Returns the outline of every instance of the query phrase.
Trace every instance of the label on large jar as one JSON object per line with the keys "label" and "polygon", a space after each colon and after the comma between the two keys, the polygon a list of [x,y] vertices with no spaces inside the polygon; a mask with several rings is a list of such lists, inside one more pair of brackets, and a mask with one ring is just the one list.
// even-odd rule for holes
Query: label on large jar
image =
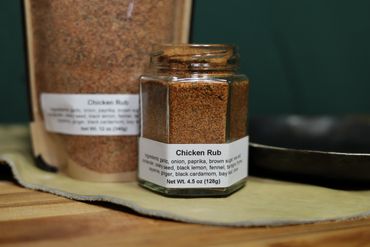
{"label": "label on large jar", "polygon": [[231,143],[221,144],[166,144],[141,137],[139,141],[139,178],[167,188],[217,188],[228,187],[248,176],[248,150],[249,138],[245,137]]}
{"label": "label on large jar", "polygon": [[41,93],[41,103],[46,129],[51,132],[74,135],[105,136],[132,135],[139,135],[139,98],[138,94],[65,94]]}

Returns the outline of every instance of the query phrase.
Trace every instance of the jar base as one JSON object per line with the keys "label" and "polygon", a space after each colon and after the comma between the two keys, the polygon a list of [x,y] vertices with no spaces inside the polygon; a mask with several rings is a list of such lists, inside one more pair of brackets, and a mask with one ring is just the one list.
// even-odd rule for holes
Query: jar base
{"label": "jar base", "polygon": [[139,185],[154,192],[164,196],[181,198],[182,197],[190,198],[203,197],[226,197],[232,194],[245,186],[246,182],[246,178],[234,184],[229,187],[217,188],[166,188],[145,180],[139,179]]}

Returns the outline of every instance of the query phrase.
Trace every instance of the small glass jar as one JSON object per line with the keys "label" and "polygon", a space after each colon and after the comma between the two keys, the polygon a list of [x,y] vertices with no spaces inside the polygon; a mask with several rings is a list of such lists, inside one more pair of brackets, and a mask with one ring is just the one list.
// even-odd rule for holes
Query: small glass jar
{"label": "small glass jar", "polygon": [[150,66],[147,72],[140,79],[141,121],[141,135],[139,143],[139,183],[144,187],[164,195],[182,197],[225,196],[230,194],[244,186],[248,171],[248,143],[247,120],[249,81],[245,75],[237,74],[239,63],[239,55],[235,46],[219,44],[206,45],[192,44],[166,44],[155,46],[151,55]]}

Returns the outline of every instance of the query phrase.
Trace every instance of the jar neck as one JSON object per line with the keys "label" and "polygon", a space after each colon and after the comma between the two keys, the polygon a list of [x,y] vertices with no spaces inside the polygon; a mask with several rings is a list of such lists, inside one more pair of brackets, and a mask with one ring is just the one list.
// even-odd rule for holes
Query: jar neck
{"label": "jar neck", "polygon": [[239,55],[235,46],[229,45],[206,45],[184,44],[167,44],[163,45],[157,45],[153,47],[153,52],[151,53],[150,68],[151,71],[161,74],[196,74],[219,75],[228,75],[236,73],[239,66]]}

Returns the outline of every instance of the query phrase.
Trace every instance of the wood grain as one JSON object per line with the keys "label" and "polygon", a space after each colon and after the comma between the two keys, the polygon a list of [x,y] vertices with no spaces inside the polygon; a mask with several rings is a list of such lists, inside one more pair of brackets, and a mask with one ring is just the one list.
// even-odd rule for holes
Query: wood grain
{"label": "wood grain", "polygon": [[316,224],[278,227],[230,228],[181,223],[165,220],[143,217],[126,208],[105,203],[86,203],[74,201],[46,193],[25,189],[21,187],[13,180],[9,169],[0,166],[0,245],[5,246],[108,246],[114,245],[135,246],[235,246],[269,246],[274,247],[297,246],[370,246],[370,218],[343,222],[331,222]]}

